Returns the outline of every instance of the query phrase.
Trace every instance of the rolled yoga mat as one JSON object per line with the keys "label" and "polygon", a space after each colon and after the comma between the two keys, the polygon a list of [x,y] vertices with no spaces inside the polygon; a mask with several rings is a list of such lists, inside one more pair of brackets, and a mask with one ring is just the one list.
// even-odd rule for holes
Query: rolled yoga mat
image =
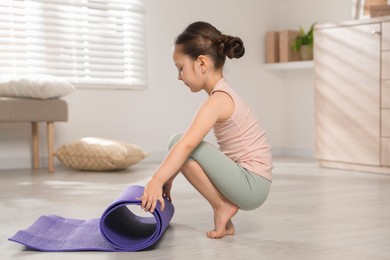
{"label": "rolled yoga mat", "polygon": [[137,198],[141,197],[145,188],[141,186],[128,186],[120,195],[104,212],[100,218],[86,220],[70,219],[52,215],[42,216],[27,229],[19,231],[12,237],[8,240],[22,244],[29,248],[42,251],[120,251],[137,251],[149,248],[159,240],[168,226],[174,214],[174,205],[165,198],[165,209],[161,212],[159,201],[153,214],[148,213],[149,216],[140,216],[135,214],[129,209],[128,205],[140,205],[141,201]]}

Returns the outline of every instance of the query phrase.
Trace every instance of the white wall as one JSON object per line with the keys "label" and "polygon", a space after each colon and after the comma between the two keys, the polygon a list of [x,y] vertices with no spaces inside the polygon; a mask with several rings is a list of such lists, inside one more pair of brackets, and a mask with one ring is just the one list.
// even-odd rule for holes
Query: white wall
{"label": "white wall", "polygon": [[[315,157],[315,130],[313,89],[314,77],[312,69],[303,70],[287,71],[280,73],[283,80],[283,102],[284,106],[283,117],[283,126],[284,130],[283,137],[283,153],[290,155],[294,155],[310,157]],[[283,8],[282,9],[283,27],[291,29],[299,29],[301,25],[307,31],[312,23],[316,23],[337,22],[352,19],[352,0],[281,0]]]}
{"label": "white wall", "polygon": [[[184,130],[201,102],[206,97],[204,93],[192,94],[177,78],[177,73],[172,61],[171,52],[174,39],[189,23],[199,20],[208,21],[224,32],[242,37],[246,47],[246,55],[238,60],[228,60],[224,75],[251,106],[266,130],[275,154],[284,153],[309,156],[314,156],[314,107],[312,99],[312,71],[278,72],[265,71],[263,67],[264,53],[264,35],[266,31],[285,28],[294,29],[302,25],[308,26],[313,21],[338,21],[351,19],[351,1],[343,0],[224,0],[217,1],[201,0],[147,0],[147,14],[149,78],[148,90],[137,91],[78,90],[66,98],[70,108],[69,122],[56,124],[56,146],[87,136],[101,137],[125,141],[139,145],[151,154],[149,160],[160,160],[165,152],[168,140],[173,133]],[[28,124],[0,124],[0,168],[19,168],[30,167],[31,161],[30,129]],[[46,153],[45,127],[41,124],[41,150],[43,157]]]}

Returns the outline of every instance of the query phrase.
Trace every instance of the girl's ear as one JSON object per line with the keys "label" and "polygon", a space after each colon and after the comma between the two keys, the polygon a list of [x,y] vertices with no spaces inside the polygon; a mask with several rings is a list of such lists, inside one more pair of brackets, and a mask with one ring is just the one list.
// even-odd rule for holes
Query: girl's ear
{"label": "girl's ear", "polygon": [[202,72],[208,71],[207,70],[209,66],[209,61],[206,56],[202,55],[200,55],[199,57],[198,55],[197,61],[199,65]]}

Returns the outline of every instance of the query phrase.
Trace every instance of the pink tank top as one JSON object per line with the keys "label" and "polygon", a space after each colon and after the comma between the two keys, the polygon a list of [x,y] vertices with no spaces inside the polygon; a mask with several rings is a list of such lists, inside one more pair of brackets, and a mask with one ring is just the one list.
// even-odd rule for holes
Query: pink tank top
{"label": "pink tank top", "polygon": [[246,169],[271,181],[272,179],[272,161],[271,148],[266,139],[265,131],[261,128],[257,119],[252,113],[250,109],[243,101],[233,90],[224,78],[222,78],[213,89],[212,94],[217,91],[225,92],[232,98],[235,108],[231,117],[223,122],[216,123],[214,126],[214,132],[221,151],[234,161]]}

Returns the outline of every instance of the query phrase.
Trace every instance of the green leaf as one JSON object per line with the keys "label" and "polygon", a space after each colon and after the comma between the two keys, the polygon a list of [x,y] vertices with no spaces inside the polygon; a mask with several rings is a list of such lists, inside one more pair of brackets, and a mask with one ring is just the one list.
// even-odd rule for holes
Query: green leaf
{"label": "green leaf", "polygon": [[292,46],[292,51],[297,52],[299,51],[302,45],[307,45],[312,46],[314,41],[314,37],[313,35],[314,31],[314,27],[315,23],[313,23],[310,28],[308,32],[306,33],[303,27],[301,26],[299,30],[299,34],[295,39]]}

